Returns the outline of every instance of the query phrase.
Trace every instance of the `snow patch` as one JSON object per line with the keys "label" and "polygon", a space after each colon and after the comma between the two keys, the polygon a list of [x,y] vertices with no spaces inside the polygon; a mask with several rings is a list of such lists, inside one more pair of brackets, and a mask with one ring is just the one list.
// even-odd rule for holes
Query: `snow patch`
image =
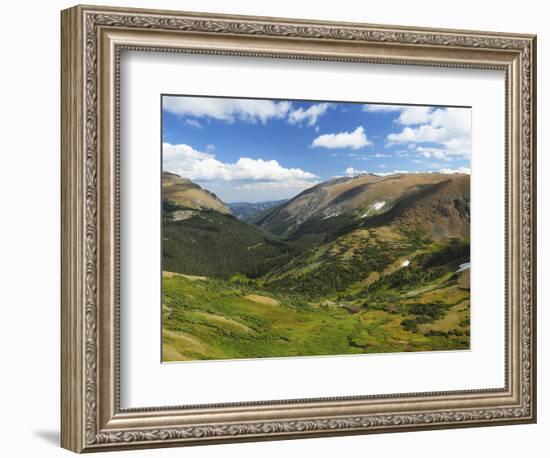
{"label": "snow patch", "polygon": [[371,204],[366,212],[362,215],[361,214],[361,218],[365,218],[371,215],[372,212],[377,211],[381,209],[386,205],[386,201],[375,201],[375,202]]}
{"label": "snow patch", "polygon": [[459,269],[455,272],[457,273],[461,272],[470,268],[470,262],[466,262],[459,265]]}
{"label": "snow patch", "polygon": [[371,206],[374,210],[379,210],[383,207],[385,206],[386,202],[384,201],[376,201],[378,202],[374,202]]}

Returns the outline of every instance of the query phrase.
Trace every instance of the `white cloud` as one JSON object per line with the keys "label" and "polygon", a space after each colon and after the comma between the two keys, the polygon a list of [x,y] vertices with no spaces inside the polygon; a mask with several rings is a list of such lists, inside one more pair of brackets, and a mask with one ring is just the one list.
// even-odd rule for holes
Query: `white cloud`
{"label": "white cloud", "polygon": [[384,177],[396,174],[400,174],[419,173],[431,173],[429,172],[414,172],[403,170],[395,170],[391,172],[376,172],[375,175],[379,176]]}
{"label": "white cloud", "polygon": [[338,148],[347,148],[356,149],[373,144],[368,139],[362,126],[358,126],[353,132],[345,132],[326,134],[321,135],[314,139],[312,143],[312,147],[321,147],[333,149]]}
{"label": "white cloud", "polygon": [[202,127],[201,123],[198,121],[194,119],[185,119],[184,124],[194,128],[201,129]]}
{"label": "white cloud", "polygon": [[390,133],[387,138],[390,144],[406,143],[410,142],[417,143],[433,142],[434,143],[442,143],[450,139],[448,133],[445,129],[439,128],[429,124],[425,124],[416,128],[406,127],[399,133]]}
{"label": "white cloud", "polygon": [[425,123],[429,121],[430,113],[432,109],[431,107],[415,106],[403,106],[399,116],[396,121],[400,124],[405,125],[412,125]]}
{"label": "white cloud", "polygon": [[305,110],[303,108],[299,108],[290,112],[288,115],[288,122],[292,124],[299,124],[306,121],[308,125],[313,126],[317,123],[318,118],[327,112],[327,110],[334,105],[330,103],[320,103],[312,105]]}
{"label": "white cloud", "polygon": [[[451,155],[469,158],[471,146],[470,119],[470,110],[462,108],[438,108],[423,106],[385,105],[363,105],[363,111],[370,112],[390,112],[399,113],[394,122],[405,127],[400,131],[391,133],[387,137],[388,146],[399,144],[408,144],[408,149],[416,149],[425,158],[431,157],[443,160],[449,160]],[[434,143],[438,147],[417,147],[423,143]]]}
{"label": "white cloud", "polygon": [[348,176],[354,176],[366,174],[370,173],[366,170],[359,170],[352,167],[347,167],[344,173]]}
{"label": "white cloud", "polygon": [[389,113],[391,112],[400,113],[399,117],[395,120],[398,124],[407,125],[411,125],[424,123],[428,121],[428,117],[433,107],[404,105],[374,105],[368,104],[363,106],[363,111],[367,112],[382,113]]}
{"label": "white cloud", "polygon": [[291,109],[291,102],[285,101],[276,102],[271,100],[239,99],[222,98],[165,96],[163,99],[163,109],[173,114],[181,116],[191,116],[200,118],[207,117],[225,121],[231,123],[237,120],[254,123],[258,121],[264,123],[271,119],[278,119],[285,118]]}
{"label": "white cloud", "polygon": [[362,109],[363,111],[368,112],[396,112],[400,111],[403,107],[399,105],[389,105],[369,104],[365,104]]}
{"label": "white cloud", "polygon": [[198,151],[186,144],[173,145],[169,143],[163,143],[163,169],[173,172],[194,181],[220,181],[224,182],[239,181],[251,181],[281,183],[301,183],[310,185],[317,177],[313,174],[297,168],[286,168],[282,166],[275,160],[252,159],[247,157],[241,157],[234,163],[225,163],[218,160],[213,153]]}
{"label": "white cloud", "polygon": [[441,160],[451,160],[451,156],[462,156],[462,154],[451,151],[438,148],[432,148],[420,146],[415,148],[419,154],[425,158],[433,158]]}
{"label": "white cloud", "polygon": [[215,145],[213,144],[207,144],[206,147],[207,151],[211,152],[215,151]]}
{"label": "white cloud", "polygon": [[[425,113],[418,112],[409,115],[403,122],[409,124],[398,133],[390,133],[387,137],[388,145],[403,144],[435,143],[438,147],[428,147],[416,148],[424,157],[434,157],[440,159],[446,159],[450,156],[457,156],[469,158],[471,146],[470,117],[470,110],[458,108],[437,108]],[[398,119],[398,123],[401,116],[406,115],[404,110]],[[427,118],[419,124],[422,117]]]}
{"label": "white cloud", "polygon": [[437,170],[431,171],[430,170],[418,171],[395,170],[391,172],[376,172],[375,174],[379,176],[383,176],[383,177],[396,174],[418,174],[425,173],[432,174],[430,173],[452,174],[471,174],[470,168],[466,167],[460,167],[456,169],[445,168]]}
{"label": "white cloud", "polygon": [[466,174],[470,175],[472,170],[468,167],[460,167],[456,169],[451,169],[447,168],[441,169],[437,172],[444,174]]}
{"label": "white cloud", "polygon": [[317,180],[289,179],[284,181],[271,181],[249,182],[236,186],[235,189],[240,190],[252,190],[256,191],[265,190],[285,190],[302,191],[321,182]]}
{"label": "white cloud", "polygon": [[392,154],[382,153],[374,153],[368,154],[361,152],[351,151],[346,152],[339,152],[329,153],[329,157],[346,157],[351,158],[355,160],[359,160],[366,161],[375,159],[392,157]]}
{"label": "white cloud", "polygon": [[210,159],[214,159],[215,155],[211,153],[203,152],[197,150],[186,144],[179,144],[175,145],[165,142],[164,141],[162,150],[163,156],[163,168],[167,170],[171,170],[175,172],[176,170],[164,167],[167,165],[185,164]]}
{"label": "white cloud", "polygon": [[[292,110],[292,102],[286,101],[276,101],[256,99],[243,99],[167,96],[163,98],[163,109],[178,116],[192,116],[197,118],[208,117],[232,123],[237,120],[251,123],[258,122],[266,123],[269,119],[285,119],[291,124],[295,125],[305,123],[311,126],[315,126],[319,118],[335,105],[327,102],[313,104],[306,109],[300,108]],[[193,127],[202,128],[201,124],[196,119],[186,119],[184,123]]]}

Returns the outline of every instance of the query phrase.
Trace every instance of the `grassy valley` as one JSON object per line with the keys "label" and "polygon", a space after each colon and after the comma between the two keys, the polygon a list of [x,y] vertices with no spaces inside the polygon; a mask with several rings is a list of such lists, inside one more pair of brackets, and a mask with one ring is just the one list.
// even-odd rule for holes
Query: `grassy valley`
{"label": "grassy valley", "polygon": [[325,301],[321,303],[310,303],[301,299],[299,295],[269,292],[254,285],[208,278],[187,276],[165,272],[163,278],[164,295],[163,308],[163,357],[165,361],[205,359],[233,359],[271,357],[423,351],[465,349],[469,348],[469,314],[468,289],[452,282],[431,285],[426,291],[410,290],[408,295],[397,303],[380,298],[369,307],[353,310],[353,306]]}
{"label": "grassy valley", "polygon": [[[331,180],[309,189],[287,202],[259,207],[241,220],[230,214],[230,208],[195,184],[189,188],[195,193],[191,198],[180,193],[177,200],[164,198],[163,210],[163,359],[167,361],[203,359],[217,359],[444,350],[469,348],[470,317],[469,268],[469,177],[464,175],[402,174],[383,178],[373,175]],[[174,179],[171,173],[170,185],[173,190]]]}

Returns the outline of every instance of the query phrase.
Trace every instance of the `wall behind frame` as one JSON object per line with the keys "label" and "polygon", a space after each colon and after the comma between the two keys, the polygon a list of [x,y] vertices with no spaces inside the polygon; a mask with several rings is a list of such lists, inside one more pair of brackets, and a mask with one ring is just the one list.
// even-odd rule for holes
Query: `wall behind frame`
{"label": "wall behind frame", "polygon": [[[0,88],[0,191],[2,222],[0,226],[0,310],[1,370],[4,375],[0,382],[1,427],[6,432],[2,446],[5,456],[40,456],[46,458],[70,455],[57,446],[59,431],[59,167],[59,74],[59,11],[77,2],[52,0],[46,1],[11,2],[4,4],[0,46],[4,57]],[[550,186],[543,182],[550,169],[550,159],[544,153],[550,144],[542,132],[550,111],[550,96],[543,82],[550,78],[550,71],[545,46],[550,39],[543,2],[479,1],[467,0],[444,7],[437,1],[427,0],[360,3],[352,0],[333,2],[300,2],[285,0],[225,2],[221,0],[119,0],[107,1],[95,0],[95,4],[151,8],[407,25],[534,33],[538,34],[538,95],[539,157],[538,161],[539,335],[539,424],[533,425],[468,429],[278,442],[224,445],[209,447],[121,452],[114,456],[151,457],[174,457],[179,456],[209,458],[223,456],[255,457],[308,456],[324,457],[363,454],[413,458],[438,456],[461,457],[488,455],[503,457],[540,456],[547,441],[545,432],[550,431],[549,398],[545,391],[547,385],[549,340],[545,331],[550,331],[550,314],[543,309],[550,289],[543,282],[550,274],[550,242],[541,236],[550,228],[550,210],[543,210],[543,203],[550,198]]]}

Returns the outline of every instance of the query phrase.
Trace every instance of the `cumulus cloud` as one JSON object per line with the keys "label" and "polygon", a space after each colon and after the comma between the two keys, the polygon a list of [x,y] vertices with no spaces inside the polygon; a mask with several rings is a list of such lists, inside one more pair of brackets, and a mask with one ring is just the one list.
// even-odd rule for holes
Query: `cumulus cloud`
{"label": "cumulus cloud", "polygon": [[365,146],[371,145],[372,143],[367,137],[363,127],[359,126],[353,132],[345,132],[326,134],[321,135],[314,139],[312,143],[312,147],[322,147],[331,149],[342,148],[358,149]]}
{"label": "cumulus cloud", "polygon": [[330,103],[319,103],[312,105],[306,109],[300,108],[290,111],[288,118],[288,122],[292,124],[299,124],[305,121],[308,125],[313,126],[317,123],[318,118],[327,112],[327,110],[334,105]]}
{"label": "cumulus cloud", "polygon": [[366,112],[395,112],[400,111],[403,107],[399,105],[388,105],[370,104],[367,104],[363,105],[362,110]]}
{"label": "cumulus cloud", "polygon": [[198,121],[194,119],[185,119],[184,124],[197,129],[201,129],[202,127],[201,123]]}
{"label": "cumulus cloud", "polygon": [[387,172],[376,172],[375,175],[383,177],[390,176],[396,174],[401,174],[420,173],[432,173],[430,172],[408,171],[406,170],[393,170],[395,171]]}
{"label": "cumulus cloud", "polygon": [[[313,104],[306,109],[302,108],[292,109],[292,101],[276,101],[256,99],[242,99],[194,97],[164,96],[163,101],[163,110],[179,116],[188,116],[196,118],[212,118],[230,123],[241,121],[253,123],[258,122],[265,123],[272,119],[285,119],[291,124],[297,125],[304,123],[311,126],[316,126],[318,119],[335,105],[327,102]],[[188,118],[183,122],[191,127],[202,128],[201,124],[195,119]]]}
{"label": "cumulus cloud", "polygon": [[[442,160],[451,160],[453,155],[465,158],[470,157],[471,143],[470,110],[462,108],[439,108],[423,106],[388,105],[376,105],[368,104],[363,106],[363,111],[369,112],[398,113],[398,116],[394,119],[394,123],[403,127],[400,131],[391,133],[387,137],[388,146],[399,144],[408,144],[408,149],[415,149],[425,158],[434,158]],[[432,143],[431,147],[423,146],[419,147],[418,144]]]}
{"label": "cumulus cloud", "polygon": [[225,121],[231,123],[237,120],[253,123],[260,122],[265,124],[268,120],[285,118],[288,114],[292,106],[291,102],[285,101],[276,102],[269,100],[193,97],[165,96],[163,99],[163,109],[173,114],[180,116],[191,116],[199,118],[208,117]]}
{"label": "cumulus cloud", "polygon": [[423,158],[433,158],[441,160],[447,160],[445,161],[451,160],[451,156],[461,156],[463,153],[457,153],[453,151],[446,150],[438,148],[433,148],[427,147],[419,146],[415,149]]}
{"label": "cumulus cloud", "polygon": [[429,117],[432,109],[431,107],[415,106],[406,106],[401,108],[401,112],[396,122],[403,125],[412,125],[425,123],[429,121]]}
{"label": "cumulus cloud", "polygon": [[377,105],[367,104],[363,106],[363,111],[377,113],[392,113],[390,112],[400,113],[395,122],[404,125],[408,125],[424,123],[428,121],[428,116],[433,107],[401,105]]}
{"label": "cumulus cloud", "polygon": [[350,176],[355,176],[360,175],[367,174],[370,173],[366,170],[360,170],[356,169],[353,167],[349,167],[344,171],[345,175]]}
{"label": "cumulus cloud", "polygon": [[240,157],[235,163],[225,163],[218,160],[213,153],[199,151],[186,144],[177,144],[163,143],[163,169],[171,171],[194,181],[249,182],[259,182],[270,183],[274,186],[284,187],[291,183],[295,185],[301,183],[306,187],[312,184],[317,177],[313,174],[297,168],[286,168],[282,166],[275,160],[254,159],[246,157]]}
{"label": "cumulus cloud", "polygon": [[417,150],[423,157],[434,157],[440,159],[446,159],[452,156],[458,156],[466,158],[470,156],[471,143],[470,114],[469,110],[458,108],[429,108],[428,111],[418,111],[405,115],[406,111],[402,112],[398,119],[399,123],[406,125],[400,132],[390,133],[387,137],[388,145],[401,144],[413,144],[432,143],[438,145],[435,147],[420,146]]}
{"label": "cumulus cloud", "polygon": [[415,171],[399,170],[395,170],[391,172],[376,172],[375,174],[379,176],[383,176],[383,177],[396,174],[408,174],[415,173],[413,174],[427,173],[432,174],[430,173],[453,174],[471,174],[470,168],[466,167],[459,167],[455,169],[445,168],[433,171]]}
{"label": "cumulus cloud", "polygon": [[241,190],[263,191],[276,190],[292,190],[293,192],[304,190],[321,182],[318,180],[289,179],[284,181],[269,181],[249,182],[241,184],[235,187],[236,189]]}
{"label": "cumulus cloud", "polygon": [[444,174],[466,174],[470,175],[472,170],[468,167],[460,167],[456,169],[451,169],[447,168],[441,169],[437,172]]}

